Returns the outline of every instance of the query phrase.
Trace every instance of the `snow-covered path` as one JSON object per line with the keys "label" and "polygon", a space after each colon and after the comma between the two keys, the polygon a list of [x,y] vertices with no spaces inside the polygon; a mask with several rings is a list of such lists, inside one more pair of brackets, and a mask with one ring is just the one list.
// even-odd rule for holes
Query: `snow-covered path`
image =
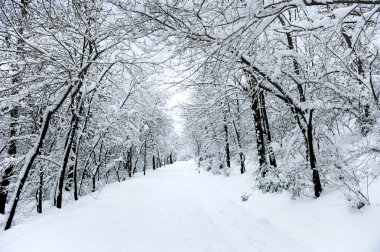
{"label": "snow-covered path", "polygon": [[209,174],[198,174],[194,169],[196,164],[190,162],[179,162],[150,173],[144,177],[139,175],[132,179],[121,183],[115,183],[103,189],[100,193],[85,197],[77,202],[68,203],[62,210],[50,209],[44,215],[33,218],[0,235],[0,251],[8,252],[17,251],[71,251],[112,252],[121,251],[166,252],[197,251],[213,252],[233,251],[242,252],[267,251],[311,251],[303,243],[266,221],[256,217],[242,207],[242,202],[223,193],[213,181],[208,178]]}

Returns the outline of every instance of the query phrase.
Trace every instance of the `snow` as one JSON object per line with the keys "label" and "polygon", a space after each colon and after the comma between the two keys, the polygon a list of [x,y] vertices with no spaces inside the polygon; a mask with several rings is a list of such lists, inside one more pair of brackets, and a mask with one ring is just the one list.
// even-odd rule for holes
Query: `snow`
{"label": "snow", "polygon": [[[62,209],[49,208],[43,215],[35,216],[5,232],[0,233],[0,250],[9,252],[24,251],[78,251],[85,252],[108,251],[112,252],[121,251],[161,251],[166,252],[177,251],[204,251],[211,252],[236,251],[241,252],[270,251],[371,252],[380,251],[380,195],[372,195],[372,204],[359,212],[352,211],[345,204],[339,193],[332,192],[323,194],[318,200],[311,199],[291,200],[287,194],[264,194],[258,191],[252,191],[252,170],[243,175],[233,173],[230,177],[196,171],[196,162],[190,161],[177,163],[149,172],[146,177],[139,173],[132,179],[119,183],[113,183],[102,190],[82,198],[78,202],[67,202]],[[242,202],[240,196],[245,193],[250,195],[248,201]],[[375,188],[379,192],[380,184]]]}
{"label": "snow", "polygon": [[357,6],[359,5],[355,4],[354,5],[346,7],[338,8],[332,11],[332,12],[337,18],[341,19],[345,18],[348,14],[356,8],[357,8]]}

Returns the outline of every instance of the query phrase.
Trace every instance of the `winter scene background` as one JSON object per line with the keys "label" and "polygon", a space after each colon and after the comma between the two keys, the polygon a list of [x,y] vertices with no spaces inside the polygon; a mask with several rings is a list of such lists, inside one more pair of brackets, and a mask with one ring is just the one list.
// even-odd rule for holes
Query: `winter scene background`
{"label": "winter scene background", "polygon": [[380,2],[375,0],[44,0],[0,0],[0,252],[42,251],[231,252],[313,251],[318,252],[380,252]]}

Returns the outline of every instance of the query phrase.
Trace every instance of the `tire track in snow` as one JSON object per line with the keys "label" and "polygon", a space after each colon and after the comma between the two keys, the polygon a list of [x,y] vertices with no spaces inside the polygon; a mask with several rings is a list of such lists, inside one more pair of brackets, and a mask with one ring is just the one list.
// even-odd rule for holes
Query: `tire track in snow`
{"label": "tire track in snow", "polygon": [[235,249],[230,251],[248,252],[252,251],[269,252],[275,251],[280,247],[285,251],[311,251],[302,242],[298,242],[288,236],[285,232],[278,228],[273,226],[267,219],[258,219],[244,209],[235,201],[222,192],[212,180],[200,174],[186,170],[184,175],[191,186],[195,194],[212,220],[214,224],[219,230],[225,240],[229,240],[229,246]]}
{"label": "tire track in snow", "polygon": [[246,239],[242,237],[240,230],[236,228],[232,223],[232,225],[225,220],[234,216],[226,216],[215,203],[212,198],[204,196],[206,195],[210,196],[209,193],[209,189],[213,190],[215,188],[205,188],[201,186],[203,190],[199,190],[199,183],[196,184],[193,179],[189,177],[188,171],[185,171],[185,175],[186,179],[195,195],[197,197],[198,201],[212,221],[215,228],[222,237],[224,242],[230,250],[228,251],[235,251],[240,252],[249,251],[251,252],[260,251],[255,247]]}

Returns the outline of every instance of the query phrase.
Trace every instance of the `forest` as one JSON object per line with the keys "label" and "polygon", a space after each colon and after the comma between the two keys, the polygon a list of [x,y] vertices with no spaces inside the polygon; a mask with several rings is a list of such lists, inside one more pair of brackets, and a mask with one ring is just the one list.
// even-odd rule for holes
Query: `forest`
{"label": "forest", "polygon": [[[371,206],[370,187],[378,182],[380,171],[380,2],[375,0],[67,0],[1,0],[0,6],[0,225],[5,231],[21,223],[33,212],[44,215],[45,208],[63,208],[68,204],[100,190],[113,182],[132,181],[135,175],[149,173],[180,160],[194,159],[196,169],[227,177],[234,175],[234,166],[239,175],[250,172],[252,189],[268,193],[284,193],[294,200],[312,199],[316,201],[326,193],[338,190],[349,207],[358,211]],[[177,113],[167,104],[171,98],[178,95],[184,99],[175,104]],[[250,195],[242,195],[242,200],[247,201]]]}

